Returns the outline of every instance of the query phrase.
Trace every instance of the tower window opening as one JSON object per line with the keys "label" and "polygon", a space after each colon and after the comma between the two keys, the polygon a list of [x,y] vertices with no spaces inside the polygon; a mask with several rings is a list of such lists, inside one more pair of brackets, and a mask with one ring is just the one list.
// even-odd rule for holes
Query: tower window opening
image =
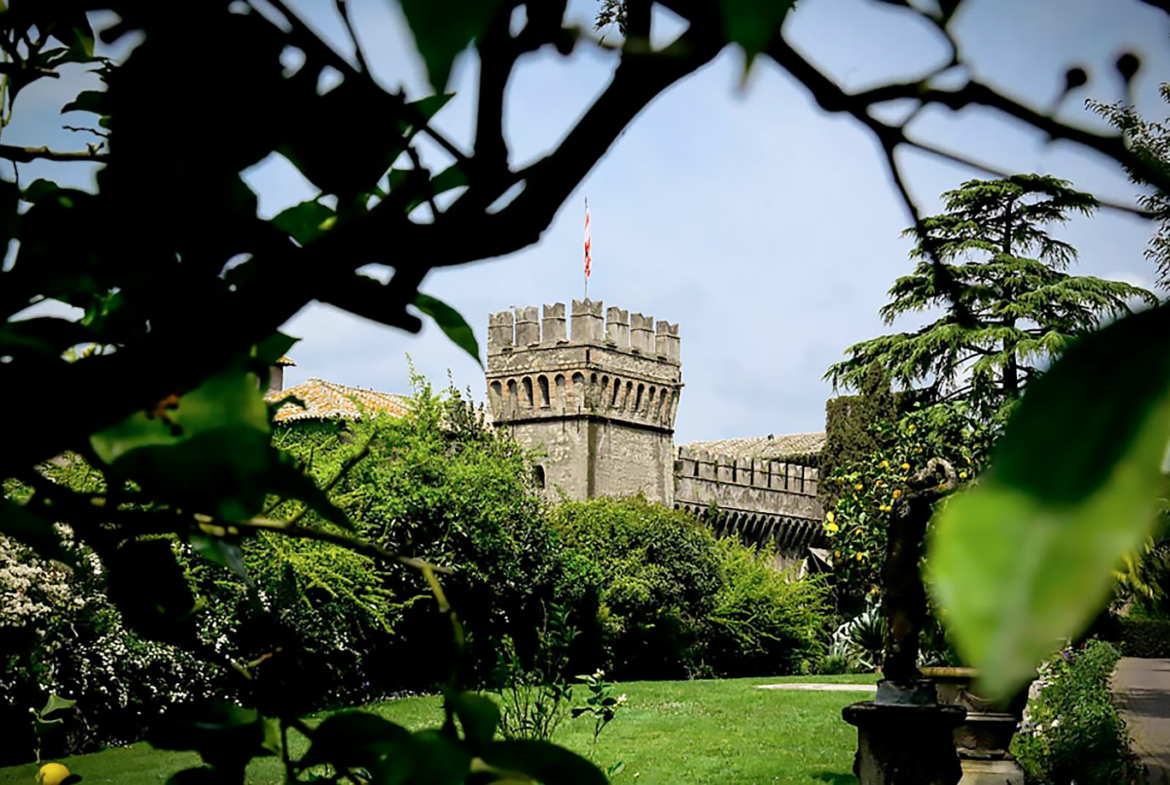
{"label": "tower window opening", "polygon": [[586,398],[586,393],[583,374],[579,373],[575,373],[572,378],[572,391],[573,401],[578,408],[588,405]]}
{"label": "tower window opening", "polygon": [[522,382],[524,393],[524,406],[531,409],[533,405],[533,384],[530,377],[524,377]]}
{"label": "tower window opening", "polygon": [[550,390],[548,378],[542,375],[543,376],[538,377],[538,384],[540,395],[541,406],[547,409],[550,405]]}
{"label": "tower window opening", "polygon": [[633,412],[637,413],[641,411],[645,386],[639,383],[637,390],[633,408]]}

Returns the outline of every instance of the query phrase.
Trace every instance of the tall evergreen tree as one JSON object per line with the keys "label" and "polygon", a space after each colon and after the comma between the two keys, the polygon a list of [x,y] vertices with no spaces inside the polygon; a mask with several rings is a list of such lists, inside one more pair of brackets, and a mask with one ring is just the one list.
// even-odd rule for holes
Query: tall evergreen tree
{"label": "tall evergreen tree", "polygon": [[[1067,221],[1073,214],[1091,215],[1098,205],[1092,195],[1074,190],[1069,182],[1043,175],[1017,175],[1006,179],[969,181],[943,195],[946,213],[924,219],[925,241],[921,239],[911,255],[918,262],[912,274],[898,279],[888,293],[892,300],[879,311],[888,325],[902,314],[942,309],[943,315],[917,330],[881,336],[849,347],[847,359],[831,366],[825,377],[837,387],[860,389],[870,365],[877,363],[905,388],[924,386],[940,400],[967,399],[979,412],[990,413],[1019,396],[1026,385],[1072,338],[1097,326],[1102,320],[1128,312],[1131,301],[1157,302],[1153,293],[1125,283],[1069,274],[1065,271],[1077,256],[1075,248],[1049,235],[1047,228]],[[926,250],[928,242],[937,252],[940,263],[937,267]],[[941,267],[952,278],[950,286],[940,278]]]}
{"label": "tall evergreen tree", "polygon": [[[1086,103],[1087,107],[1103,117],[1124,134],[1128,148],[1149,168],[1165,177],[1170,174],[1170,117],[1160,122],[1146,119],[1140,116],[1130,102],[1106,103],[1090,99]],[[1170,289],[1170,195],[1132,167],[1126,167],[1131,181],[1149,189],[1137,197],[1138,202],[1158,223],[1145,255],[1157,265],[1158,285],[1164,289]],[[1162,83],[1158,89],[1164,101],[1170,104],[1170,83]]]}

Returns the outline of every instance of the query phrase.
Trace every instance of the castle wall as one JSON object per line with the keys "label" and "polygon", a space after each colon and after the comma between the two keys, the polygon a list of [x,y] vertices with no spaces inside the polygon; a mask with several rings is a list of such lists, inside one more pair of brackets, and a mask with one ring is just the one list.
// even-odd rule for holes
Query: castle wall
{"label": "castle wall", "polygon": [[707,520],[720,536],[738,536],[750,544],[773,543],[780,566],[800,560],[809,546],[822,543],[822,509],[817,496],[818,473],[814,467],[776,460],[717,455],[685,447],[673,450],[673,426],[682,385],[678,326],[589,300],[573,302],[570,316],[562,303],[490,314],[487,354],[488,401],[493,421],[534,454],[551,498],[564,494],[576,500],[644,494],[647,499],[687,510]]}
{"label": "castle wall", "polygon": [[783,556],[795,556],[808,547],[821,544],[823,511],[818,495],[818,470],[814,467],[766,459],[724,456],[680,446],[674,468],[675,482],[675,506],[708,518],[712,509],[717,511],[710,523],[720,535],[737,535],[748,543],[772,543]]}
{"label": "castle wall", "polygon": [[533,306],[490,315],[487,376],[489,409],[497,426],[507,428],[524,447],[545,453],[536,463],[543,468],[548,489],[559,488],[573,499],[644,494],[649,500],[673,503],[673,424],[682,385],[678,326],[613,307],[603,314],[602,302],[574,300],[570,320],[565,319],[565,304],[545,305],[540,317]]}

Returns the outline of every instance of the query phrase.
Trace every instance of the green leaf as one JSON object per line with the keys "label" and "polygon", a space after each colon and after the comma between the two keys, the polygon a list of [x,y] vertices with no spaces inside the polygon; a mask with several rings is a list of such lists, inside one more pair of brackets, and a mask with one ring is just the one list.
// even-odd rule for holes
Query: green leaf
{"label": "green leaf", "polygon": [[175,643],[189,643],[195,640],[194,614],[198,607],[184,574],[176,559],[169,539],[131,540],[115,549],[100,552],[108,573],[108,593],[121,612],[126,624],[145,638]]}
{"label": "green leaf", "polygon": [[774,36],[778,34],[783,21],[795,4],[795,0],[720,0],[724,33],[729,42],[739,44],[745,52],[745,70],[750,67],[756,55],[764,51]]}
{"label": "green leaf", "polygon": [[362,768],[379,773],[379,782],[404,783],[413,766],[411,751],[413,740],[410,733],[403,728],[376,715],[366,712],[350,711],[328,717],[313,733],[311,746],[300,763],[301,768],[327,763],[337,768]]}
{"label": "green leaf", "polygon": [[[435,115],[455,97],[455,93],[445,93],[441,92],[406,104],[413,109],[425,121],[429,120]],[[409,123],[402,129],[404,134],[408,138],[418,131],[418,127]]]}
{"label": "green leaf", "polygon": [[414,306],[427,315],[431,317],[444,333],[458,346],[466,351],[483,367],[479,354],[478,344],[473,331],[461,314],[438,299],[419,293],[414,302]]}
{"label": "green leaf", "polygon": [[268,492],[281,496],[293,497],[305,503],[325,520],[347,530],[356,531],[355,525],[346,512],[331,501],[325,491],[318,487],[313,478],[296,468],[294,459],[286,453],[280,454],[268,477]]}
{"label": "green leaf", "polygon": [[83,11],[75,19],[71,20],[70,33],[63,42],[68,45],[80,55],[90,58],[94,56],[95,35],[86,15]]}
{"label": "green leaf", "polygon": [[[252,758],[269,756],[273,753],[264,746],[267,733],[266,723],[255,709],[239,707],[222,700],[214,700],[201,706],[185,709],[178,706],[148,730],[146,740],[157,749],[198,751],[206,765],[222,770],[216,782],[228,782],[227,773],[239,771],[242,783],[242,769]],[[213,781],[183,772],[189,779],[180,780],[183,784]],[[202,771],[194,768],[188,772]]]}
{"label": "green leaf", "polygon": [[76,705],[77,701],[62,698],[54,693],[51,693],[45,706],[40,713],[40,718],[45,722],[48,715],[54,712],[72,708]]}
{"label": "green leaf", "polygon": [[257,375],[244,371],[245,361],[238,361],[229,368],[213,376],[160,412],[139,412],[90,438],[95,453],[116,473],[176,502],[187,501],[197,509],[229,521],[246,520],[262,508],[270,475],[278,465],[278,453],[271,447],[268,411],[258,387]]}
{"label": "green leaf", "polygon": [[406,785],[461,785],[466,782],[471,767],[472,757],[468,750],[453,739],[439,731],[429,729],[413,733],[414,749],[414,766],[410,778],[406,781]]}
{"label": "green leaf", "polygon": [[227,567],[246,581],[250,580],[243,558],[242,551],[239,545],[219,537],[204,533],[195,533],[188,535],[188,541],[196,552],[212,563]]}
{"label": "green leaf", "polygon": [[20,189],[16,184],[5,180],[0,180],[0,254],[6,254],[9,243],[17,234],[19,225],[18,216],[18,208],[20,197]]}
{"label": "green leaf", "polygon": [[289,336],[280,332],[276,332],[256,346],[256,357],[263,365],[273,365],[291,349],[300,339]]}
{"label": "green leaf", "polygon": [[1113,584],[1111,571],[1143,542],[1154,520],[1162,478],[1161,467],[1170,433],[1170,350],[1164,337],[1170,333],[1170,310],[1163,306],[1118,321],[1073,344],[1043,377],[1030,384],[994,454],[991,469],[976,488],[952,500],[936,515],[927,562],[929,582],[964,659],[981,670],[989,698],[1005,697],[1032,675],[1040,661],[1082,630],[1108,598]]}
{"label": "green leaf", "polygon": [[413,34],[417,49],[425,64],[430,83],[436,91],[446,90],[452,65],[456,57],[484,32],[501,5],[500,0],[398,0]]}
{"label": "green leaf", "polygon": [[[405,212],[409,214],[428,199],[450,190],[467,185],[466,176],[462,168],[457,164],[453,164],[442,172],[430,179],[427,185],[428,194],[416,196],[408,202]],[[393,173],[404,170],[392,170]]]}
{"label": "green leaf", "polygon": [[551,743],[532,740],[512,740],[493,743],[481,756],[485,763],[500,771],[521,773],[533,778],[545,785],[606,785],[605,775],[587,759]]}
{"label": "green leaf", "polygon": [[109,114],[109,95],[103,91],[88,90],[80,92],[74,100],[64,105],[61,110],[62,114],[73,111],[80,111],[91,112],[103,116]]}
{"label": "green leaf", "polygon": [[328,229],[332,221],[336,219],[336,211],[314,200],[309,200],[286,209],[272,219],[273,224],[290,235],[301,245],[306,245]]}
{"label": "green leaf", "polygon": [[59,186],[54,182],[43,178],[39,178],[26,187],[21,194],[21,199],[26,202],[31,203],[35,203],[48,194],[54,193],[61,190]]}
{"label": "green leaf", "polygon": [[448,690],[446,699],[460,721],[465,736],[472,749],[479,749],[485,747],[491,743],[500,718],[500,711],[495,702],[485,696],[470,692],[456,693]]}

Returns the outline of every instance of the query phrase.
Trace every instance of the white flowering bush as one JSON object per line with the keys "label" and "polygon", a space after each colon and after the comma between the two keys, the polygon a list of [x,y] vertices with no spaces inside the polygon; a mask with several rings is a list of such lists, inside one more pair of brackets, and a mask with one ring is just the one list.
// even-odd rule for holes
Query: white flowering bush
{"label": "white flowering bush", "polygon": [[137,739],[146,723],[172,706],[189,703],[212,694],[219,670],[174,647],[142,640],[126,629],[104,592],[103,566],[93,553],[72,543],[67,529],[61,528],[67,548],[77,560],[72,567],[37,557],[30,549],[0,534],[0,726],[14,729],[0,748],[0,764],[31,758],[34,743],[28,709],[43,705],[51,692],[78,702],[58,732],[48,740],[47,752],[55,754],[86,751],[101,745],[128,743]]}
{"label": "white flowering bush", "polygon": [[1022,722],[1010,748],[1031,781],[1048,785],[1121,785],[1146,781],[1144,775],[1130,747],[1130,738],[1124,721],[1111,701],[1109,679],[1121,654],[1105,641],[1092,640],[1083,646],[1066,649],[1041,667],[1038,679],[1032,685]]}

